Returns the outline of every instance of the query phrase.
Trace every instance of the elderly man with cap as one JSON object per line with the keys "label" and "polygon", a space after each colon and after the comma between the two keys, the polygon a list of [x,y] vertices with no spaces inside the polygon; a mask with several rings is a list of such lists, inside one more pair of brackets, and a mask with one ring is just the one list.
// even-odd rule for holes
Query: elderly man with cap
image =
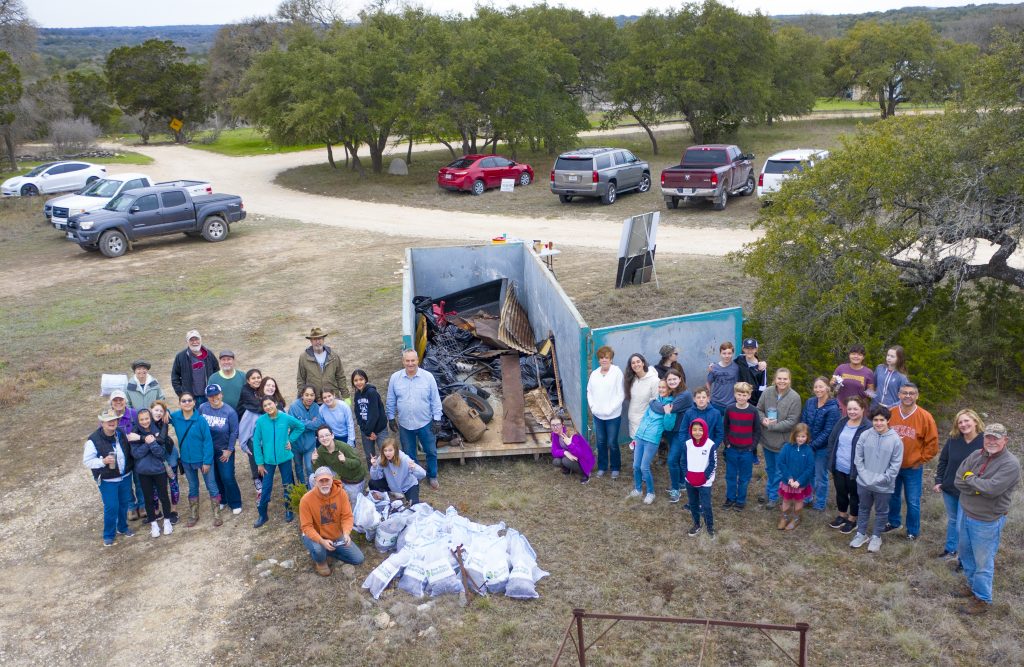
{"label": "elderly man with cap", "polygon": [[150,375],[151,365],[149,361],[137,360],[132,363],[133,378],[129,380],[125,391],[129,406],[136,411],[144,408],[148,408],[157,400],[162,400],[166,398],[163,390],[157,380]]}
{"label": "elderly man with cap", "polygon": [[320,466],[314,473],[314,488],[306,493],[300,501],[299,512],[303,543],[309,552],[317,574],[328,577],[331,573],[327,558],[332,557],[343,562],[358,565],[364,561],[364,556],[359,547],[354,544],[351,537],[354,522],[354,518],[348,497],[340,481],[335,479],[333,471],[328,466]]}
{"label": "elderly man with cap", "polygon": [[105,547],[113,546],[117,533],[129,537],[134,536],[134,532],[128,527],[127,516],[132,489],[131,477],[133,462],[125,435],[118,427],[119,416],[109,409],[98,416],[100,426],[86,440],[83,452],[83,464],[90,469],[99,489],[103,505],[103,543]]}
{"label": "elderly man with cap", "polygon": [[185,391],[193,394],[198,405],[205,402],[205,387],[210,383],[210,377],[220,369],[219,363],[210,350],[202,345],[202,341],[199,331],[191,330],[186,335],[187,347],[176,355],[172,365],[171,382],[176,395],[180,398]]}
{"label": "elderly man with cap", "polygon": [[306,338],[311,343],[300,356],[298,363],[297,380],[297,397],[305,385],[312,385],[316,393],[318,403],[324,389],[330,389],[334,395],[343,399],[349,398],[348,381],[340,358],[336,352],[324,344],[327,333],[319,327],[314,327]]}
{"label": "elderly man with cap", "polygon": [[230,407],[237,410],[240,400],[242,388],[246,383],[245,375],[236,371],[235,366],[235,353],[230,350],[222,350],[218,356],[220,369],[210,377],[210,384],[216,384],[221,387],[223,394],[223,402]]}
{"label": "elderly man with cap", "polygon": [[954,595],[971,600],[959,608],[960,613],[971,615],[986,613],[992,601],[992,587],[995,558],[999,547],[1001,534],[1011,502],[1013,492],[1022,479],[1019,460],[1007,450],[1008,432],[1002,424],[994,423],[985,427],[983,449],[970,453],[957,470],[953,485],[960,491],[959,552],[966,581]]}

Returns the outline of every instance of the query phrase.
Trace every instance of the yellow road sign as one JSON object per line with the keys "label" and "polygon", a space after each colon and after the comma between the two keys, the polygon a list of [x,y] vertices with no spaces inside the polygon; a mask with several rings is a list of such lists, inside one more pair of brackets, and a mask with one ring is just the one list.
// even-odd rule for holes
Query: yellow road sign
{"label": "yellow road sign", "polygon": [[183,126],[183,121],[174,117],[169,124],[170,129],[176,132],[180,131]]}

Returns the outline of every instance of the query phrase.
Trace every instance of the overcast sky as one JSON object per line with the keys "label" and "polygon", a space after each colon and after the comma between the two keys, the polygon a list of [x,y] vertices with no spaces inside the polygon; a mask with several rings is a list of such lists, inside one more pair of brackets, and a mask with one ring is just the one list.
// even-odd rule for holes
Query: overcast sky
{"label": "overcast sky", "polygon": [[[272,14],[280,0],[75,0],[23,0],[34,20],[43,27],[146,26],[233,23],[250,16]],[[908,6],[950,7],[972,4],[966,1],[948,0],[861,0],[855,3],[827,3],[820,0],[722,0],[726,4],[742,12],[760,11],[770,15],[816,13],[827,14],[881,11]],[[625,3],[619,0],[550,0],[548,4],[558,4],[613,16],[623,14],[639,14],[649,9],[664,9],[679,4],[655,0],[635,0]],[[437,13],[463,11],[471,4],[465,0],[426,0],[419,3]],[[365,0],[339,0],[339,4],[353,17],[364,4]],[[979,4],[988,1],[1007,5],[1017,0],[976,0]],[[509,4],[527,5],[538,4],[531,0],[513,0]],[[507,6],[505,2],[492,4]]]}

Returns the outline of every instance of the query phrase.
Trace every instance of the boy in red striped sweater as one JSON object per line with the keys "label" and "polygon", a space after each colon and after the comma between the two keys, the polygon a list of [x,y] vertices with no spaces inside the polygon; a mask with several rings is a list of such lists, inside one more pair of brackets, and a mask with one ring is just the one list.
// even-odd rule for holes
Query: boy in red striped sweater
{"label": "boy in red striped sweater", "polygon": [[752,476],[755,448],[760,436],[760,424],[757,409],[749,402],[754,388],[748,383],[739,381],[734,386],[735,405],[726,407],[724,417],[726,477],[726,501],[723,507],[741,511],[745,508],[749,482]]}

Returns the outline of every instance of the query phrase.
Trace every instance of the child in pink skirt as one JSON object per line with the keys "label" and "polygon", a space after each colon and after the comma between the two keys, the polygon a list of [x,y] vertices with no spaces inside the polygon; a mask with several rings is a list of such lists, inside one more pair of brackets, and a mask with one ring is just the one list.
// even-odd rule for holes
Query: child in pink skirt
{"label": "child in pink skirt", "polygon": [[814,474],[815,458],[814,451],[809,445],[809,426],[804,423],[798,423],[792,431],[789,442],[784,445],[779,455],[777,462],[780,478],[779,493],[782,500],[781,505],[782,514],[777,526],[779,530],[793,531],[799,523],[804,501],[813,495],[812,483]]}

